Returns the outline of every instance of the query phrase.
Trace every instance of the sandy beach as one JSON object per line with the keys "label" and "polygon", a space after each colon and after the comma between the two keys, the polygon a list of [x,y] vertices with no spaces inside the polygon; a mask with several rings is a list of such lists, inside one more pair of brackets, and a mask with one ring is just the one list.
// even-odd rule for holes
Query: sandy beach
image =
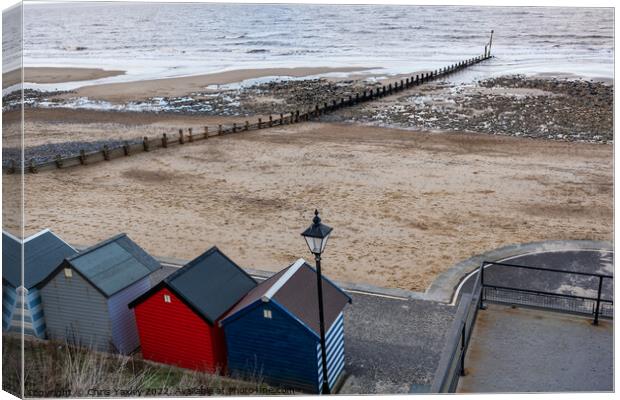
{"label": "sandy beach", "polygon": [[[243,266],[276,271],[301,256],[308,257],[307,250],[299,235],[311,219],[313,208],[320,208],[325,222],[335,228],[324,258],[325,272],[334,279],[424,291],[437,275],[460,260],[506,244],[553,239],[612,239],[612,146],[561,142],[473,134],[431,133],[344,124],[306,123],[298,125],[230,136],[117,160],[109,163],[26,176],[26,230],[28,234],[49,226],[73,244],[91,244],[123,231],[155,255],[190,259],[215,244]],[[3,174],[4,190],[17,177]]]}
{"label": "sandy beach", "polygon": [[[26,67],[24,70],[24,82],[44,84],[92,80],[125,74],[125,71],[117,70],[105,70],[97,68],[77,68],[43,67]],[[3,89],[21,82],[21,69],[17,69],[3,74]]]}
{"label": "sandy beach", "polygon": [[[325,221],[336,229],[325,254],[325,271],[332,279],[424,291],[438,274],[461,260],[504,245],[551,239],[582,239],[613,240],[613,148],[607,143],[613,139],[611,85],[580,80],[532,79],[510,77],[461,86],[441,80],[321,117],[321,121],[215,138],[200,142],[84,167],[26,175],[26,234],[49,227],[73,244],[89,245],[123,231],[154,255],[192,259],[214,244],[243,266],[276,271],[302,256],[309,256],[299,233],[309,224],[314,208],[320,208]],[[236,123],[300,109],[347,96],[376,83],[353,67],[349,78],[309,79],[261,83],[250,87],[194,96],[165,112],[106,111],[91,109],[29,107],[25,109],[25,145],[51,157],[66,145],[99,149],[103,140],[121,140],[177,134],[179,128],[202,132],[205,126]],[[156,96],[185,96],[213,85],[272,75],[304,77],[336,70],[318,68],[241,70],[188,77],[90,86],[53,96],[59,102],[78,97],[124,102]],[[4,111],[5,144],[18,141],[20,111]],[[4,174],[4,199],[15,198],[10,185],[17,177]],[[17,222],[6,213],[6,228]]]}

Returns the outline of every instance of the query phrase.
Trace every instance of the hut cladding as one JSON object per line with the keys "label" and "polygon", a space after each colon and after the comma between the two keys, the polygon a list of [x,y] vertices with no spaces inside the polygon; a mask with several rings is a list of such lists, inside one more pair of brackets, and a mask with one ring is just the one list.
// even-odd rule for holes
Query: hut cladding
{"label": "hut cladding", "polygon": [[135,243],[125,234],[120,234],[67,258],[39,285],[46,316],[47,331],[50,338],[65,340],[72,344],[84,346],[103,351],[115,351],[125,354],[131,353],[140,345],[133,313],[127,307],[128,302],[152,288],[150,276],[161,268],[159,263]]}
{"label": "hut cladding", "polygon": [[226,345],[223,332],[218,323],[220,318],[229,310],[245,295],[257,285],[256,281],[215,246],[204,253],[167,277],[152,289],[130,303],[129,307],[134,309],[138,327],[143,358],[154,361],[176,365],[181,367],[212,372],[226,372]]}
{"label": "hut cladding", "polygon": [[[231,375],[243,378],[260,378],[273,385],[297,388],[312,393],[319,393],[323,383],[316,270],[303,259],[299,259],[295,263],[264,281],[252,290],[231,310],[222,319],[228,353],[228,369]],[[328,383],[330,388],[335,387],[344,369],[344,325],[343,311],[346,304],[351,302],[351,298],[332,282],[323,277],[327,351]]]}
{"label": "hut cladding", "polygon": [[[41,299],[40,293],[36,286],[50,275],[65,258],[73,255],[78,252],[49,229],[45,229],[23,240],[3,230],[2,239],[3,319],[3,331],[16,332],[21,333],[22,317],[23,321],[24,334],[44,338],[46,334],[45,314]],[[23,282],[21,277],[22,264],[22,245],[23,247]]]}

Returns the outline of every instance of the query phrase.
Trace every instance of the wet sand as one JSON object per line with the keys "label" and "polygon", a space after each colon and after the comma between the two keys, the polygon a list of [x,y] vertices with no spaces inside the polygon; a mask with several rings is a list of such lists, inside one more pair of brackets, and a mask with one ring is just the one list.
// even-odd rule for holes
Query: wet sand
{"label": "wet sand", "polygon": [[[310,222],[314,208],[319,208],[326,223],[335,228],[324,256],[324,272],[334,279],[424,291],[436,276],[460,260],[503,245],[549,239],[585,239],[612,240],[613,224],[613,146],[470,134],[431,133],[344,124],[306,123],[297,125],[233,135],[90,166],[26,176],[26,234],[48,226],[73,244],[91,244],[123,231],[154,255],[192,259],[214,244],[241,265],[277,271],[300,256],[311,258],[299,234]],[[5,197],[16,177],[3,175]],[[80,130],[78,122],[71,129]]]}
{"label": "wet sand", "polygon": [[77,89],[76,94],[68,94],[64,97],[87,97],[91,99],[102,100],[118,103],[123,103],[148,99],[154,97],[171,97],[182,96],[199,91],[205,91],[208,85],[221,85],[239,82],[244,80],[271,76],[294,77],[299,77],[338,72],[353,72],[373,69],[373,67],[350,67],[342,68],[320,67],[300,67],[298,68],[276,68],[254,69],[242,69],[209,74],[131,82],[101,84],[88,86]]}
{"label": "wet sand", "polygon": [[[116,70],[105,70],[97,68],[68,68],[46,67],[26,67],[24,70],[24,82],[44,84],[91,80],[120,75],[124,74],[126,71]],[[21,70],[17,69],[3,74],[3,88],[19,83],[21,80]]]}

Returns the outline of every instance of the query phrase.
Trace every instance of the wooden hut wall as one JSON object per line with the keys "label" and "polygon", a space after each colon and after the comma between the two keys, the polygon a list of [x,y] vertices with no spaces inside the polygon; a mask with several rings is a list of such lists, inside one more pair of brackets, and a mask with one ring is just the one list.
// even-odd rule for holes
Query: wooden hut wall
{"label": "wooden hut wall", "polygon": [[64,269],[60,268],[56,274],[40,290],[44,308],[48,337],[52,339],[66,340],[73,344],[80,345],[103,351],[109,351],[112,337],[107,300],[100,292],[74,270],[70,278],[66,277]]}
{"label": "wooden hut wall", "polygon": [[[344,368],[344,317],[342,311],[326,334],[326,347],[328,366],[328,377],[329,387],[333,388]],[[323,382],[322,367],[322,357],[320,343],[320,341],[317,346],[317,356],[319,372],[319,387],[322,387]]]}
{"label": "wooden hut wall", "polygon": [[[232,375],[251,379],[262,378],[265,382],[275,385],[297,388],[312,393],[317,393],[319,379],[318,374],[316,348],[319,339],[307,329],[293,316],[274,302],[266,303],[259,300],[245,310],[241,311],[226,322],[224,326],[228,355],[228,369]],[[265,310],[271,313],[271,318],[265,318]]]}
{"label": "wooden hut wall", "polygon": [[[15,289],[9,284],[3,284],[3,330],[13,332],[21,333],[22,318],[23,316],[24,332],[25,335],[34,336],[41,338],[46,338],[46,328],[40,294],[38,290],[34,288],[27,290],[21,288]],[[24,298],[24,303],[22,306],[22,290]]]}
{"label": "wooden hut wall", "polygon": [[16,288],[8,283],[3,281],[3,290],[2,315],[3,331],[7,331],[11,326],[16,304]]}
{"label": "wooden hut wall", "polygon": [[150,277],[147,276],[115,294],[108,299],[108,308],[111,327],[112,341],[117,351],[123,354],[128,354],[137,349],[140,345],[136,322],[133,310],[127,308],[130,302],[150,289],[151,285]]}

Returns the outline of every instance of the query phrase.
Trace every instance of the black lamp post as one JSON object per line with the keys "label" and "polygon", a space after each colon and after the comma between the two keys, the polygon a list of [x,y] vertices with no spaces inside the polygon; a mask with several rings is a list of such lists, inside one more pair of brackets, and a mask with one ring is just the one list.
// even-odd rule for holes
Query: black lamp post
{"label": "black lamp post", "polygon": [[326,346],[323,302],[321,264],[320,265],[321,255],[324,250],[327,240],[332,230],[329,226],[322,224],[318,214],[318,210],[315,210],[315,216],[313,219],[313,224],[301,234],[304,238],[310,250],[315,256],[317,275],[318,299],[319,311],[320,333],[320,339],[322,359],[322,371],[323,377],[322,394],[330,394],[327,365]]}

